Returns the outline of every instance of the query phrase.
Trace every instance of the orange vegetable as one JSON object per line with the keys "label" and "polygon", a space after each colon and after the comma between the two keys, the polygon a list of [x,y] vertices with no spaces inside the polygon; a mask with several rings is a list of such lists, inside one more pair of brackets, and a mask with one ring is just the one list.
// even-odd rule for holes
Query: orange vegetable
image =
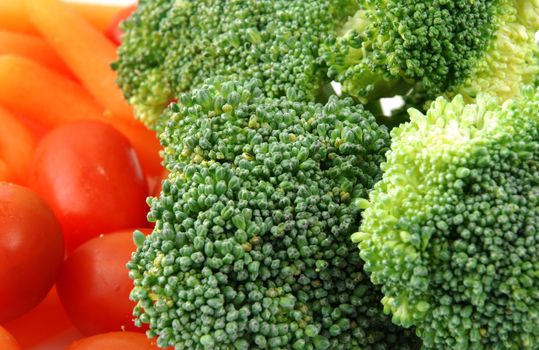
{"label": "orange vegetable", "polygon": [[7,111],[0,107],[0,136],[0,156],[4,161],[14,175],[20,182],[24,182],[28,168],[31,162],[35,145],[35,141],[30,131],[12,115]]}
{"label": "orange vegetable", "polygon": [[[23,0],[0,0],[0,28],[25,33],[38,33],[34,26],[27,17],[24,7]],[[123,7],[115,5],[105,5],[76,3],[68,3],[68,7],[74,10],[83,16],[97,29],[105,32],[115,16]]]}
{"label": "orange vegetable", "polygon": [[2,327],[0,325],[0,348],[3,350],[18,350],[22,349],[20,347],[13,336],[9,333]]}
{"label": "orange vegetable", "polygon": [[132,110],[125,100],[121,91],[116,84],[116,74],[109,65],[117,59],[116,46],[100,32],[94,28],[82,17],[57,0],[24,0],[30,20],[61,57],[90,93],[106,110],[116,116],[132,118]]}
{"label": "orange vegetable", "polygon": [[86,338],[76,341],[66,348],[66,350],[116,350],[120,349],[139,350],[156,350],[160,349],[155,344],[155,340],[149,340],[144,334],[131,332],[112,332],[108,333],[105,333]]}
{"label": "orange vegetable", "polygon": [[6,163],[1,159],[0,160],[0,181],[9,181],[11,177],[11,174],[9,169]]}
{"label": "orange vegetable", "polygon": [[130,121],[125,120],[114,120],[109,123],[127,137],[135,149],[145,174],[150,177],[158,176],[163,173],[163,168],[161,165],[161,158],[159,154],[161,147],[159,140],[153,131],[149,130],[142,124],[134,120]]}
{"label": "orange vegetable", "polygon": [[0,58],[0,104],[13,111],[24,115],[45,126],[53,126],[76,120],[97,119],[104,120],[102,109],[96,101],[77,83],[24,57],[3,54]]}
{"label": "orange vegetable", "polygon": [[[69,319],[62,306],[58,296],[56,287],[53,287],[42,302],[29,312],[16,319],[7,322],[3,325],[18,341],[24,349],[32,348],[49,339],[65,333],[70,330],[73,335],[71,339],[76,338],[81,336],[79,332],[75,330],[73,325]],[[0,349],[4,350],[1,346]]]}
{"label": "orange vegetable", "polygon": [[70,70],[49,45],[42,39],[36,36],[3,30],[0,29],[0,54],[12,54],[24,56],[42,64],[58,72],[70,77],[74,77]]}

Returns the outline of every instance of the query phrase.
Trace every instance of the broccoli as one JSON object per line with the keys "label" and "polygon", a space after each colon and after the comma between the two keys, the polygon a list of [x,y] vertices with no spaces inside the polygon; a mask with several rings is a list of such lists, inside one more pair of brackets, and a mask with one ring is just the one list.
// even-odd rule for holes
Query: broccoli
{"label": "broccoli", "polygon": [[323,88],[330,82],[318,53],[320,44],[327,33],[335,33],[357,9],[357,0],[275,0],[271,1],[247,0],[240,1],[220,0],[192,1],[186,0],[142,0],[132,18],[124,22],[125,33],[119,52],[119,60],[114,66],[119,75],[119,83],[130,103],[134,105],[139,117],[153,128],[161,113],[170,101],[180,93],[199,86],[208,78],[228,75],[231,79],[248,80],[255,78],[263,81],[265,94],[270,97],[282,97],[292,86],[297,92],[296,100],[312,101]]}
{"label": "broccoli", "polygon": [[352,235],[352,240],[359,245],[361,258],[365,261],[364,268],[375,285],[382,285],[384,311],[392,313],[394,323],[406,327],[415,326],[425,349],[538,349],[539,343],[539,90],[527,87],[521,99],[500,103],[497,98],[484,95],[478,96],[476,104],[465,105],[464,97],[457,95],[451,102],[440,96],[425,115],[410,109],[411,121],[391,131],[392,144],[383,167],[384,177],[372,190],[359,232]]}
{"label": "broccoli", "polygon": [[151,199],[150,220],[155,222],[154,232],[144,239],[138,235],[138,248],[128,266],[135,285],[130,297],[137,302],[135,312],[138,324],[149,323],[149,337],[157,336],[160,347],[172,345],[179,349],[417,349],[420,343],[411,330],[397,328],[382,311],[380,291],[374,287],[363,272],[357,249],[348,238],[360,222],[361,203],[366,202],[367,192],[381,176],[380,165],[388,148],[389,136],[386,128],[377,125],[373,117],[350,99],[340,100],[333,96],[326,105],[265,97],[263,91],[264,85],[256,80],[240,83],[217,81],[180,96],[180,103],[169,108],[166,126],[161,135],[169,178],[164,182],[160,197]]}
{"label": "broccoli", "polygon": [[329,76],[343,84],[343,91],[358,98],[363,103],[382,96],[402,95],[416,92],[427,100],[431,100],[440,95],[451,96],[462,94],[467,102],[473,102],[478,93],[485,92],[506,99],[518,96],[523,85],[532,82],[539,66],[533,55],[537,50],[534,40],[534,34],[539,28],[539,2],[535,0],[441,0],[428,1],[407,0],[360,0],[361,8],[347,23],[339,38],[335,40],[329,38],[323,46],[321,54],[329,67]]}

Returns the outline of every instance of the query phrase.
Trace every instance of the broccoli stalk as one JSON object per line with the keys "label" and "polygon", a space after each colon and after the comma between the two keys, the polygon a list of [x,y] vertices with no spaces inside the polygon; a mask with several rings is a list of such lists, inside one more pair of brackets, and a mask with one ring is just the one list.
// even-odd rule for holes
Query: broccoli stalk
{"label": "broccoli stalk", "polygon": [[451,101],[439,97],[425,116],[416,110],[410,110],[411,121],[393,130],[391,150],[387,155],[383,177],[370,194],[370,205],[364,212],[360,231],[352,236],[352,240],[359,244],[360,254],[365,263],[364,268],[375,285],[382,285],[384,309],[393,314],[393,322],[404,327],[415,326],[425,349],[536,349],[539,342],[539,124],[539,92],[527,87],[521,99],[501,104],[496,98],[480,95],[476,104],[467,105],[460,94]]}

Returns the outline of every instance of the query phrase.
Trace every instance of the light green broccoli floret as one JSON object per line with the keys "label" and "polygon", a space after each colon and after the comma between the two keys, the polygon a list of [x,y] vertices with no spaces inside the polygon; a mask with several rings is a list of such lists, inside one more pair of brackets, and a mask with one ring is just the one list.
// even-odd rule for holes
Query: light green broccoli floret
{"label": "light green broccoli floret", "polygon": [[263,97],[263,84],[253,81],[246,83],[225,83],[220,81],[180,97],[180,103],[170,107],[161,139],[165,148],[165,164],[170,172],[159,198],[152,199],[149,219],[156,222],[154,232],[141,243],[128,266],[135,285],[131,295],[136,302],[137,323],[149,323],[149,337],[157,336],[160,346],[174,345],[178,349],[360,349],[364,350],[419,349],[418,340],[411,331],[397,328],[382,311],[381,294],[362,271],[357,249],[348,238],[359,223],[361,206],[366,200],[367,192],[381,176],[380,166],[390,140],[387,130],[377,125],[373,117],[349,99],[339,100],[333,96],[326,105]]}
{"label": "light green broccoli floret", "polygon": [[125,34],[119,50],[119,61],[114,65],[119,75],[119,84],[142,120],[152,127],[170,101],[180,93],[199,86],[207,79],[216,76],[227,76],[231,79],[248,80],[256,78],[264,82],[263,90],[268,97],[284,97],[288,89],[294,87],[298,94],[293,99],[312,101],[324,86],[330,82],[318,53],[319,47],[325,36],[336,32],[357,9],[357,0],[279,0],[275,1],[243,0],[206,0],[202,1],[184,0],[142,0],[133,16],[123,24]]}
{"label": "light green broccoli floret", "polygon": [[411,121],[392,131],[392,146],[382,167],[384,176],[370,194],[370,205],[364,212],[360,230],[351,237],[358,243],[365,268],[374,284],[382,286],[384,309],[393,315],[393,322],[406,327],[415,326],[425,349],[538,349],[539,343],[539,92],[527,87],[523,98],[501,104],[497,98],[480,95],[476,104],[466,105],[460,94],[450,102],[440,96],[425,115],[410,109]]}
{"label": "light green broccoli floret", "polygon": [[360,10],[349,20],[337,41],[327,41],[323,55],[329,67],[330,77],[343,84],[343,91],[366,102],[379,97],[417,91],[428,100],[443,94],[451,96],[462,94],[468,102],[473,102],[478,93],[484,92],[506,99],[518,96],[523,85],[532,82],[539,66],[533,56],[537,48],[534,42],[534,34],[539,28],[539,0],[446,0],[423,1],[415,0],[360,0]]}

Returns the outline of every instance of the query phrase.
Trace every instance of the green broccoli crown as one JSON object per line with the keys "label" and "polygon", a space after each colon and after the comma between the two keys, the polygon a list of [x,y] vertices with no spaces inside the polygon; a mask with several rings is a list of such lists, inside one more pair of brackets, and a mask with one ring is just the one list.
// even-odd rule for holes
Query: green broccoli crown
{"label": "green broccoli crown", "polygon": [[131,19],[125,22],[123,42],[119,50],[119,61],[114,65],[119,75],[119,83],[130,102],[135,106],[139,116],[151,126],[172,98],[183,92],[200,86],[206,79],[216,76],[228,76],[232,79],[245,80],[256,78],[264,82],[264,91],[268,97],[283,97],[291,86],[298,90],[297,100],[313,100],[321,88],[329,82],[317,53],[324,34],[335,32],[357,8],[356,0],[310,0],[246,1],[212,0],[201,1],[179,0],[140,1],[139,7]]}
{"label": "green broccoli crown", "polygon": [[387,130],[377,125],[373,117],[350,100],[331,99],[326,105],[263,97],[263,85],[255,81],[240,84],[219,82],[180,97],[181,104],[171,106],[166,127],[161,136],[165,149],[165,163],[171,173],[164,183],[160,198],[151,200],[150,220],[156,222],[155,231],[142,242],[128,265],[135,284],[131,297],[139,303],[135,310],[139,323],[150,323],[149,336],[157,336],[160,346],[173,345],[180,349],[418,349],[418,340],[411,332],[392,325],[379,303],[382,296],[362,271],[357,248],[349,243],[349,235],[359,223],[361,202],[366,201],[367,192],[381,176],[380,166],[390,140]]}
{"label": "green broccoli crown", "polygon": [[329,76],[342,83],[344,92],[357,97],[364,102],[383,96],[402,94],[413,88],[427,93],[427,98],[431,99],[442,94],[453,96],[460,93],[470,102],[481,92],[487,92],[505,99],[518,96],[523,84],[532,82],[539,66],[533,56],[537,49],[534,40],[535,31],[539,29],[539,3],[535,0],[437,0],[433,1],[401,0],[368,1],[363,0],[356,15],[349,20],[339,39],[326,41],[323,56],[329,67]]}
{"label": "green broccoli crown", "polygon": [[449,102],[442,97],[436,100],[426,115],[410,109],[411,121],[392,131],[392,144],[383,167],[383,177],[370,194],[370,205],[364,212],[360,231],[351,237],[359,245],[362,259],[373,283],[380,285],[385,296],[382,301],[387,312],[392,312],[394,323],[404,326],[415,326],[425,349],[537,349],[539,337],[539,92],[528,87],[521,100],[507,102],[501,106],[496,98],[480,96],[476,104],[466,106],[461,95]]}

